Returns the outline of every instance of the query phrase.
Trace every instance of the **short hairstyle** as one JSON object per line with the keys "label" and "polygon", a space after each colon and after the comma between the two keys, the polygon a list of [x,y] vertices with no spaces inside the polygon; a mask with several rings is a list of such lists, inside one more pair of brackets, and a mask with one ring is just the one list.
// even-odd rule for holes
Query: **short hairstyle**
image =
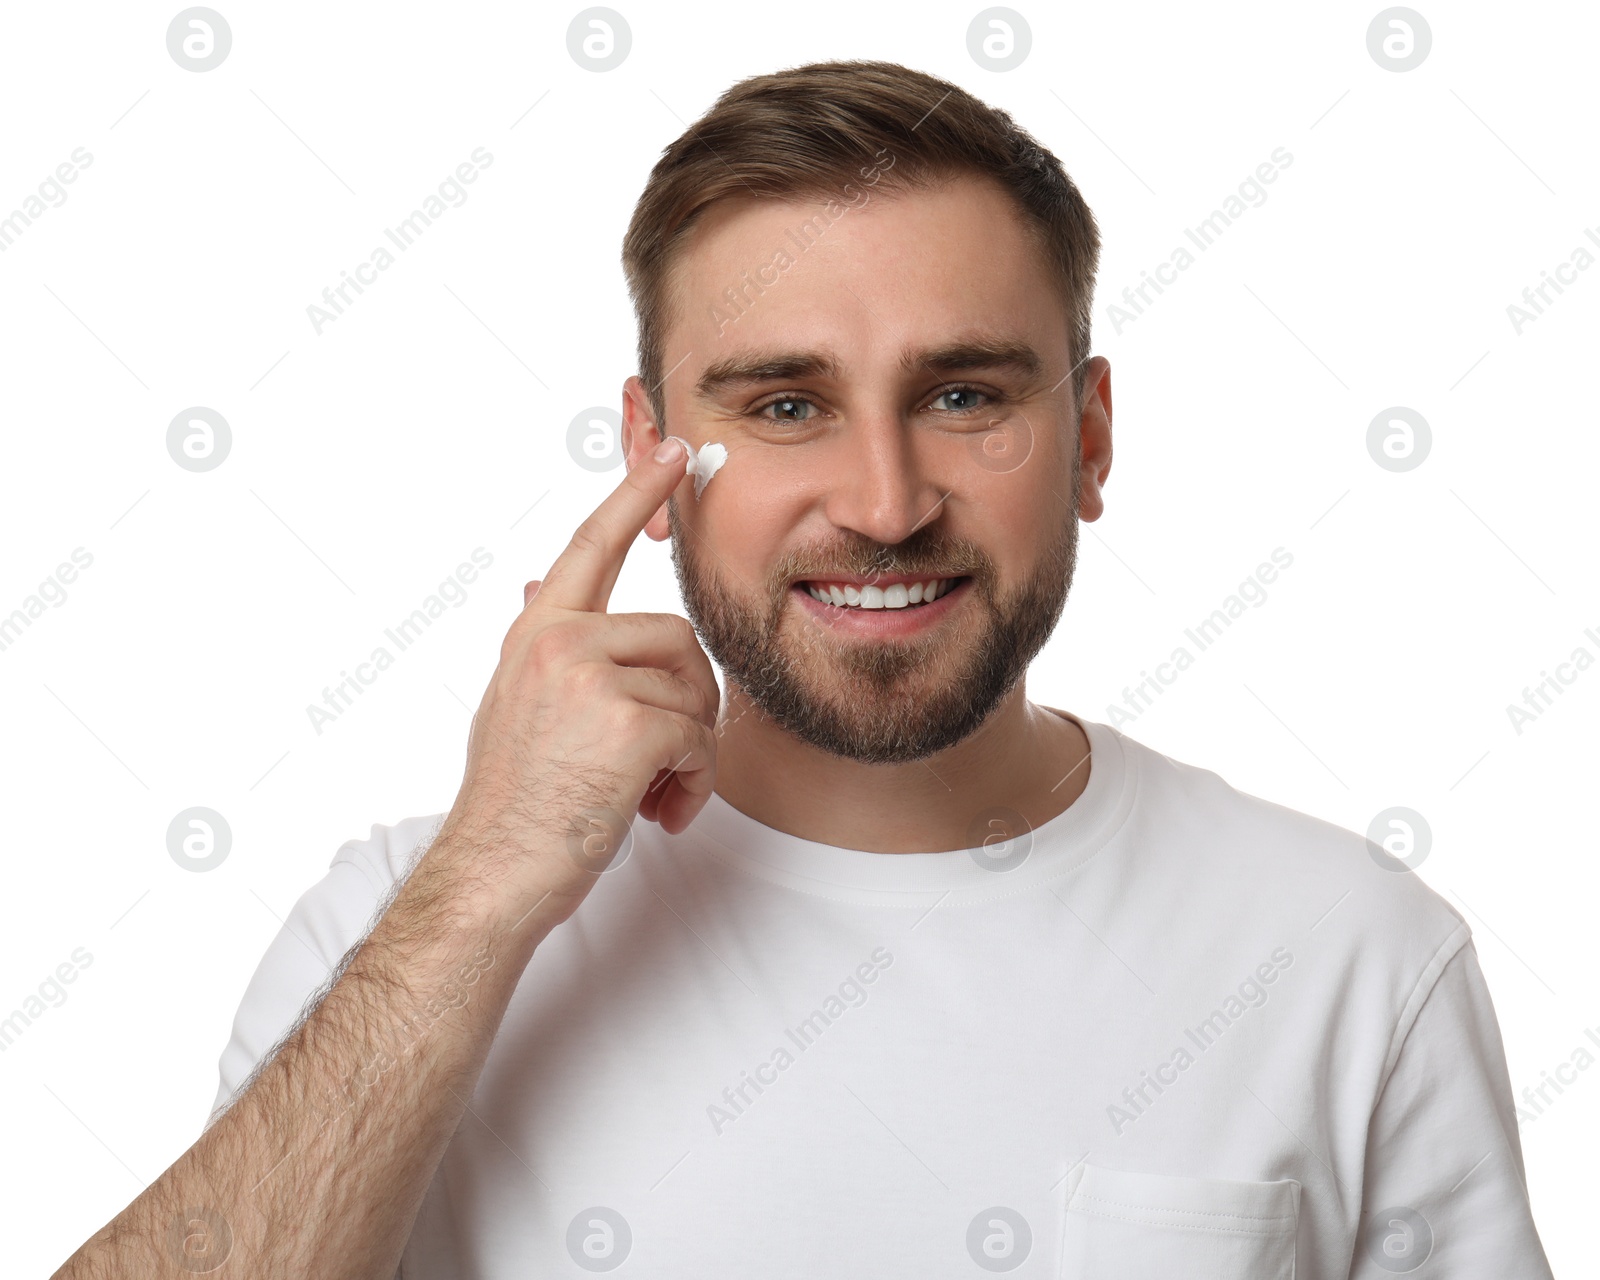
{"label": "short hairstyle", "polygon": [[873,172],[881,190],[892,194],[933,189],[958,176],[988,176],[1008,191],[1040,248],[1069,317],[1074,404],[1081,407],[1090,348],[1093,295],[1100,243],[1096,220],[1058,158],[1012,121],[1008,112],[988,106],[954,84],[888,61],[849,60],[814,63],[742,80],[726,90],[698,121],[665,148],[650,174],[623,239],[622,262],[637,317],[639,369],[659,425],[665,421],[664,366],[665,334],[674,317],[673,286],[681,242],[712,202],[726,198],[828,199]]}

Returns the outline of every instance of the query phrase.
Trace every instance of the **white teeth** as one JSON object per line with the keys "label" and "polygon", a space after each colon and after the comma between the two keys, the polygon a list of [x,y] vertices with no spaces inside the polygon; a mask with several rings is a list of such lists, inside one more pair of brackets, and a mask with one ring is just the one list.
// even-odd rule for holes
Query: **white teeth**
{"label": "white teeth", "polygon": [[814,599],[842,607],[855,607],[871,609],[897,609],[937,599],[948,591],[955,579],[937,579],[911,584],[898,583],[885,589],[870,584],[858,589],[854,586],[833,584],[823,588],[809,582],[805,587]]}

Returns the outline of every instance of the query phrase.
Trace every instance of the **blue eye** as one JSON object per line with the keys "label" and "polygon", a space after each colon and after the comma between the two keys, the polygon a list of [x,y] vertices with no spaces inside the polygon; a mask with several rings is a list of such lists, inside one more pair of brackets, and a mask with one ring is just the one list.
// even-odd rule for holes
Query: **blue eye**
{"label": "blue eye", "polygon": [[[954,386],[941,393],[934,400],[942,399],[952,396],[981,396],[987,399],[992,399],[987,393],[968,386]],[[959,413],[971,412],[980,406],[970,405],[950,411]]]}
{"label": "blue eye", "polygon": [[[802,405],[811,410],[816,410],[815,403],[800,395],[785,394],[767,402],[751,411],[752,415],[770,422],[798,423],[808,421],[815,415],[809,412],[788,416]],[[998,402],[999,398],[989,392],[967,385],[952,385],[933,398],[934,404],[951,396],[980,397],[987,403],[948,408],[942,412],[968,416]],[[768,415],[766,410],[784,408],[784,413]]]}
{"label": "blue eye", "polygon": [[[783,396],[764,405],[755,411],[757,416],[764,416],[766,409],[781,406],[791,407],[804,405],[815,409],[814,403],[801,397],[795,396]],[[767,419],[771,421],[782,421],[793,422],[804,421],[811,415],[805,415],[800,417],[788,417],[780,416]]]}

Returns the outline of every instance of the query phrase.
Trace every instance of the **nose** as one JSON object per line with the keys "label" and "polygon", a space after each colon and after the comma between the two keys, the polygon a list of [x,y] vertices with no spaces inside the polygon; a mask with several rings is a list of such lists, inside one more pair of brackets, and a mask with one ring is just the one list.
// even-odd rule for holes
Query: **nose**
{"label": "nose", "polygon": [[850,529],[885,545],[899,544],[925,525],[937,520],[950,489],[935,482],[929,465],[928,442],[918,438],[913,428],[893,412],[876,412],[867,418],[858,417],[844,434],[826,507],[831,524],[842,529]]}

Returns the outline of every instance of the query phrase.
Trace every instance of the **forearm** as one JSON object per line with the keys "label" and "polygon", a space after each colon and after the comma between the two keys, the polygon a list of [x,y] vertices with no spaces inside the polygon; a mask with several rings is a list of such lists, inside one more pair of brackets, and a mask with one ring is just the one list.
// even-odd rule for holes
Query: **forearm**
{"label": "forearm", "polygon": [[[461,1118],[508,1002],[532,949],[554,923],[465,872],[471,860],[436,846],[420,863],[319,1005],[204,1135],[55,1273],[63,1280],[90,1280],[131,1275],[183,1277],[226,1247],[230,1272],[258,1277],[392,1277],[428,1184]],[[215,1215],[226,1225],[232,1242],[211,1236]]]}

